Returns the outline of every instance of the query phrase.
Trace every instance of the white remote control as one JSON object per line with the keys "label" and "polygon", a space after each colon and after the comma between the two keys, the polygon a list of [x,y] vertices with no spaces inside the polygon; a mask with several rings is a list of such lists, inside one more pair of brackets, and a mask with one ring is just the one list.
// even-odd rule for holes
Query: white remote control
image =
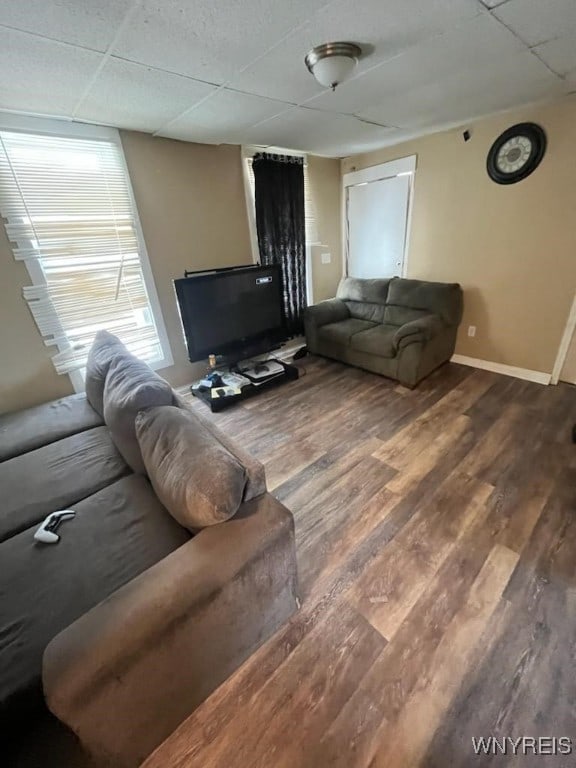
{"label": "white remote control", "polygon": [[34,540],[46,544],[55,544],[60,540],[60,536],[55,533],[56,530],[63,521],[74,518],[76,513],[72,510],[62,510],[49,514],[34,534]]}

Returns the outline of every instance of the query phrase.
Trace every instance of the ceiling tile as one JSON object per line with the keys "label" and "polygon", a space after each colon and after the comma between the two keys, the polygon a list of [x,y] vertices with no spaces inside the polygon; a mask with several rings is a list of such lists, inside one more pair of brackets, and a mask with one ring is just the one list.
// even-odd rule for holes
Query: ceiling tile
{"label": "ceiling tile", "polygon": [[[294,0],[286,2],[263,0],[97,0],[0,0],[0,109],[70,116],[102,60],[101,52],[109,45],[131,6],[130,26],[123,30],[115,55],[108,61],[78,109],[78,118],[194,141],[283,145],[335,156],[371,149],[420,133],[535,100],[556,96],[576,87],[576,0],[482,0],[490,12],[477,0],[364,0],[355,4],[347,0]],[[321,88],[306,70],[303,59],[310,47],[331,39],[350,39],[363,45],[365,52],[352,79],[332,93]],[[360,121],[352,113],[377,123],[385,123],[386,128]],[[532,56],[523,40],[536,47]],[[564,81],[548,69],[567,76]],[[74,45],[47,39],[57,37]],[[225,82],[226,89],[213,86]]]}
{"label": "ceiling tile", "polygon": [[339,86],[334,93],[324,90],[321,95],[308,102],[309,106],[341,112],[355,113],[376,104],[383,104],[388,98],[397,98],[407,91],[443,82],[444,78],[450,78],[456,72],[486,68],[515,51],[526,50],[521,43],[489,14],[483,14],[440,36],[435,37],[370,71]]}
{"label": "ceiling tile", "polygon": [[102,58],[101,54],[0,27],[0,108],[49,115],[70,115]]}
{"label": "ceiling tile", "polygon": [[297,26],[301,25],[306,16],[325,4],[327,0],[294,0],[271,3],[267,0],[245,0],[241,3],[236,0],[198,0],[187,4],[179,0],[143,0],[141,8],[135,13],[130,27],[125,30],[114,50],[119,56],[184,75],[221,84],[236,71],[260,56]]}
{"label": "ceiling tile", "polygon": [[304,62],[305,55],[313,46],[309,32],[311,28],[308,27],[287,39],[254,64],[242,72],[233,76],[230,81],[230,85],[235,88],[260,95],[270,97],[278,96],[280,90],[284,99],[295,103],[299,103],[323,92],[323,88],[317,82],[308,71]]}
{"label": "ceiling tile", "polygon": [[576,69],[576,29],[571,34],[548,42],[538,46],[533,49],[538,56],[554,71],[561,75],[565,75]]}
{"label": "ceiling tile", "polygon": [[349,40],[359,43],[367,53],[360,60],[357,71],[359,73],[395,56],[413,46],[456,25],[464,20],[473,18],[481,12],[476,0],[400,0],[384,3],[378,0],[355,4],[345,0],[334,0],[327,9],[317,12],[308,23],[244,71],[234,76],[230,84],[239,89],[268,96],[277,96],[280,82],[283,97],[298,103],[324,91],[307,71],[304,61],[306,53],[315,45],[332,40]]}
{"label": "ceiling tile", "polygon": [[163,136],[185,139],[189,136],[208,135],[212,131],[215,136],[230,143],[244,130],[253,125],[290,109],[290,105],[277,101],[225,89],[222,89],[194,109],[161,128],[159,134]]}
{"label": "ceiling tile", "polygon": [[88,0],[17,0],[3,0],[0,4],[0,24],[61,41],[102,51],[106,50],[134,0],[99,0],[95,3]]}
{"label": "ceiling tile", "polygon": [[334,156],[342,156],[351,152],[367,151],[383,144],[384,139],[392,133],[391,129],[366,124],[353,117],[303,108],[294,108],[289,112],[245,131],[242,137],[242,143],[250,143],[275,146],[284,146],[309,152]]}
{"label": "ceiling tile", "polygon": [[216,90],[214,86],[133,63],[111,58],[103,68],[93,86],[77,112],[77,117],[94,122],[108,124],[128,129],[154,132],[164,124]]}
{"label": "ceiling tile", "polygon": [[576,0],[522,0],[511,0],[493,11],[495,15],[524,40],[528,44],[533,46],[561,36],[568,30],[576,28]]}
{"label": "ceiling tile", "polygon": [[441,81],[390,96],[385,102],[362,111],[360,116],[379,122],[391,122],[405,128],[415,129],[461,122],[483,115],[506,109],[512,104],[519,105],[539,100],[548,96],[559,95],[565,92],[566,86],[527,50],[483,68],[457,72]]}

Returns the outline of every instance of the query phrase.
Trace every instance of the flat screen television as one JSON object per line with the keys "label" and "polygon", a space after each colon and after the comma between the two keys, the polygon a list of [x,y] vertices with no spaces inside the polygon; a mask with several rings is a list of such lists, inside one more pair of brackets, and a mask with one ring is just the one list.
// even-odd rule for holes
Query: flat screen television
{"label": "flat screen television", "polygon": [[269,351],[287,338],[283,311],[281,271],[279,265],[240,267],[199,273],[174,281],[176,294],[190,361],[194,362],[206,359],[212,354],[223,358],[230,363],[235,363],[243,359]]}

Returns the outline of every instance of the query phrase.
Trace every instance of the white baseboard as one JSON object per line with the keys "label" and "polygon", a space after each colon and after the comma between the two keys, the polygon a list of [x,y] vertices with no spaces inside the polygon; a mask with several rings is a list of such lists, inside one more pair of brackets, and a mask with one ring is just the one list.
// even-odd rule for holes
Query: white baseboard
{"label": "white baseboard", "polygon": [[544,385],[549,385],[551,381],[551,374],[507,365],[490,361],[483,360],[456,354],[451,357],[452,362],[493,372],[525,380]]}

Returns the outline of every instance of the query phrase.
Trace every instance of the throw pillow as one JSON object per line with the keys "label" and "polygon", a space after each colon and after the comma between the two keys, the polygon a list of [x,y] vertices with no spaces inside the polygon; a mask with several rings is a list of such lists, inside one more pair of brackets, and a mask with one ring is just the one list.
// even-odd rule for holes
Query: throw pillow
{"label": "throw pillow", "polygon": [[149,478],[159,499],[179,523],[193,531],[228,520],[237,512],[243,500],[247,480],[246,471],[236,458],[211,434],[193,414],[177,407],[155,407],[139,413],[136,420],[136,432]]}
{"label": "throw pillow", "polygon": [[148,365],[129,353],[115,355],[110,365],[106,378],[104,392],[104,419],[115,445],[133,471],[142,474],[146,472],[135,430],[135,420],[139,411],[153,406],[172,405],[174,401],[172,389],[167,382],[151,370]]}
{"label": "throw pillow", "polygon": [[117,337],[105,330],[99,330],[96,335],[87,358],[85,384],[86,398],[94,410],[102,417],[104,416],[104,391],[106,375],[115,354],[119,352],[127,353],[126,348]]}

